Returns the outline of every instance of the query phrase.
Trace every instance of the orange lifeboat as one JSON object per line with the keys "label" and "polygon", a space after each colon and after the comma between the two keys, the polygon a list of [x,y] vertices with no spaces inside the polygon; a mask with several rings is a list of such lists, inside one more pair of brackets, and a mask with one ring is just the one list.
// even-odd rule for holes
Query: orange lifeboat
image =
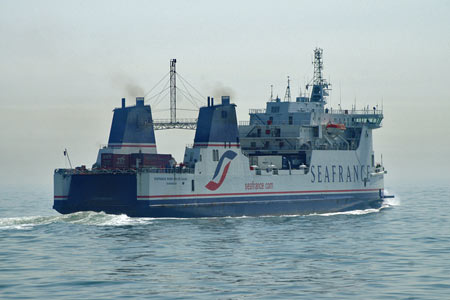
{"label": "orange lifeboat", "polygon": [[331,135],[338,135],[342,133],[346,130],[346,128],[345,124],[340,123],[336,124],[332,123],[328,123],[326,127],[327,133]]}

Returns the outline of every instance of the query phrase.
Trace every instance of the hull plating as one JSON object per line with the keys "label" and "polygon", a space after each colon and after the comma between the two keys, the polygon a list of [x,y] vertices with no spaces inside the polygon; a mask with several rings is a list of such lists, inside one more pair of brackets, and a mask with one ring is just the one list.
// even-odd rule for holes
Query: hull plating
{"label": "hull plating", "polygon": [[71,213],[81,211],[94,211],[98,212],[102,211],[111,214],[126,214],[132,217],[168,217],[181,218],[204,217],[225,217],[279,215],[300,215],[318,213],[340,212],[359,209],[376,208],[381,207],[382,199],[374,195],[370,197],[355,198],[354,196],[323,199],[312,199],[270,200],[236,201],[222,202],[200,203],[185,203],[153,205],[146,201],[140,201],[132,205],[117,206],[99,205],[89,205],[71,206],[67,201],[61,200],[55,200],[54,209],[63,214]]}
{"label": "hull plating", "polygon": [[338,191],[312,191],[303,193],[289,194],[278,193],[255,195],[244,195],[204,197],[175,198],[147,199],[136,195],[136,175],[126,174],[128,175],[72,175],[69,194],[65,197],[54,197],[54,209],[64,214],[82,211],[101,211],[112,214],[125,214],[135,217],[175,217],[180,218],[203,217],[250,216],[279,215],[297,215],[317,213],[339,212],[357,209],[376,208],[381,207],[383,190],[370,189],[351,191],[344,190]]}

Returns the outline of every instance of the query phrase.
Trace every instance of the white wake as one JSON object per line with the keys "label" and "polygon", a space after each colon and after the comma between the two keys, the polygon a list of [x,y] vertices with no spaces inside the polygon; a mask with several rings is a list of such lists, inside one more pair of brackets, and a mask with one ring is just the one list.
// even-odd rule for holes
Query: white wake
{"label": "white wake", "polygon": [[56,223],[78,224],[94,226],[131,226],[145,224],[151,224],[152,218],[132,218],[125,215],[112,215],[101,212],[100,213],[92,212],[79,212],[71,214],[52,216],[34,216],[22,217],[0,218],[0,230],[16,229],[17,230],[28,230],[38,226],[46,225]]}

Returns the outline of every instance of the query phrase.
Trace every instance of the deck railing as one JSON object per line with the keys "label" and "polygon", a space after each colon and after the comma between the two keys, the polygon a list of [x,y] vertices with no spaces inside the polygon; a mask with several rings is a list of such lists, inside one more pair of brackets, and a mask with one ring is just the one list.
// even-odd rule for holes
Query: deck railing
{"label": "deck railing", "polygon": [[383,114],[383,110],[381,109],[368,109],[358,110],[334,109],[331,108],[326,110],[325,109],[325,113],[331,114],[335,114],[354,115],[379,115]]}
{"label": "deck railing", "polygon": [[108,169],[101,168],[93,169],[78,168],[72,169],[56,169],[54,173],[60,173],[68,175],[76,175],[76,174],[80,175],[101,174],[134,174],[138,172],[147,173],[179,174],[191,174],[195,173],[195,168],[177,167],[172,168],[140,168],[137,170],[132,168],[120,169],[122,168]]}
{"label": "deck railing", "polygon": [[259,113],[264,114],[266,111],[266,109],[262,108],[264,109],[249,109],[249,114],[257,114]]}
{"label": "deck railing", "polygon": [[[372,114],[383,114],[383,110],[381,109],[364,109],[360,110],[352,109],[340,109],[326,108],[324,113],[333,114],[348,114],[346,115],[355,114],[365,114],[363,115]],[[249,109],[249,114],[262,114],[266,113],[266,109],[262,108],[263,109]]]}

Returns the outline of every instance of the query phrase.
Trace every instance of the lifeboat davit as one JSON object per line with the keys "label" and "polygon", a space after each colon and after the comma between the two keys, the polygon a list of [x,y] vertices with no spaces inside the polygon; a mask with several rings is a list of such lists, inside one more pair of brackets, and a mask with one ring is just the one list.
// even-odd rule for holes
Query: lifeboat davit
{"label": "lifeboat davit", "polygon": [[345,124],[340,123],[336,124],[332,123],[328,123],[326,127],[327,133],[330,135],[339,135],[343,133],[346,129],[346,128]]}

